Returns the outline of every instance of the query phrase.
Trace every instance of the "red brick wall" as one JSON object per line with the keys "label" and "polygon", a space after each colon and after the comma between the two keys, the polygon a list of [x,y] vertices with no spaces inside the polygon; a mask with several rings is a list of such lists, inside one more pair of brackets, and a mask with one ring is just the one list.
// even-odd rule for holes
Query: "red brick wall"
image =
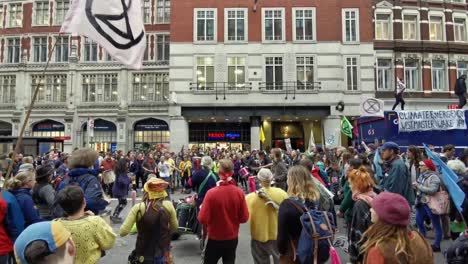
{"label": "red brick wall", "polygon": [[254,0],[222,1],[215,0],[171,0],[171,42],[193,42],[193,18],[194,8],[217,8],[217,36],[218,42],[224,42],[224,8],[248,8],[248,38],[249,42],[262,42],[261,27],[262,7],[285,7],[286,41],[292,41],[292,7],[316,7],[316,19],[317,41],[342,41],[342,31],[341,12],[342,8],[359,8],[360,26],[360,42],[372,42],[373,38],[372,11],[372,0],[355,1],[351,0],[304,0],[288,1],[280,0],[259,0],[257,4],[256,12],[253,12],[253,6]]}

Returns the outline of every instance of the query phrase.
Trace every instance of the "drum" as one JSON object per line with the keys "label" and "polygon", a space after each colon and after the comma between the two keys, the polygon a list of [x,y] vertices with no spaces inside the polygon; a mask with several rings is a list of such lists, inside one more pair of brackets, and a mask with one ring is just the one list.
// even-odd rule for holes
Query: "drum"
{"label": "drum", "polygon": [[239,175],[243,178],[247,178],[250,174],[249,170],[245,167],[243,169],[242,167],[239,171]]}
{"label": "drum", "polygon": [[104,171],[102,175],[103,180],[104,184],[109,184],[115,182],[115,178],[116,178],[114,171],[110,170],[108,171]]}

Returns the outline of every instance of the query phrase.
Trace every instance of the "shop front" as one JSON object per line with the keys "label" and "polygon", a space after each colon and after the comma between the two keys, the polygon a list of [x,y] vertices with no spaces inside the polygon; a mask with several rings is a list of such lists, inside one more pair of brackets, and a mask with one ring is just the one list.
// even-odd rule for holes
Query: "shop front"
{"label": "shop front", "polygon": [[[91,136],[88,136],[87,129],[87,122],[83,126],[83,147],[90,147],[95,150],[99,152],[114,152],[117,147],[117,129],[115,124],[109,121],[102,119],[94,119],[94,131]],[[90,143],[88,145],[88,137]]]}
{"label": "shop front", "polygon": [[300,149],[302,152],[305,148],[304,131],[303,124],[300,122],[273,122],[272,128],[273,144],[273,148],[279,148],[286,149],[285,139],[290,139],[292,149]]}
{"label": "shop front", "polygon": [[0,153],[7,154],[13,149],[12,129],[12,125],[11,124],[6,122],[0,121]]}
{"label": "shop front", "polygon": [[26,144],[26,140],[24,143],[25,153],[35,153],[39,155],[43,155],[53,150],[63,152],[63,143],[65,139],[65,128],[64,124],[53,120],[46,120],[35,124],[32,128],[32,136],[37,139],[34,141],[36,142],[35,146],[36,150],[34,152],[33,149],[34,145],[32,140],[30,145]]}
{"label": "shop front", "polygon": [[189,126],[189,149],[198,149],[205,151],[209,149],[223,149],[229,148],[233,150],[245,150],[250,149],[250,135],[251,129],[249,123],[191,123]]}
{"label": "shop front", "polygon": [[165,149],[169,149],[170,137],[169,125],[165,121],[153,118],[149,118],[136,122],[134,126],[134,150],[141,150],[154,149],[158,150]]}

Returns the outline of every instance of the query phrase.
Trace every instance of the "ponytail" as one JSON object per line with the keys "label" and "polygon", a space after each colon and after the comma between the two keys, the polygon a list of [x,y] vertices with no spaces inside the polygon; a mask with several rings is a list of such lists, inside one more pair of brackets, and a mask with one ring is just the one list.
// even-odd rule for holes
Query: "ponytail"
{"label": "ponytail", "polygon": [[6,185],[6,189],[13,190],[19,189],[29,182],[35,180],[35,175],[34,173],[29,171],[25,171],[18,174],[14,177],[12,177],[7,181]]}
{"label": "ponytail", "polygon": [[5,185],[5,189],[12,190],[16,190],[22,187],[23,183],[15,177],[12,177],[6,181]]}

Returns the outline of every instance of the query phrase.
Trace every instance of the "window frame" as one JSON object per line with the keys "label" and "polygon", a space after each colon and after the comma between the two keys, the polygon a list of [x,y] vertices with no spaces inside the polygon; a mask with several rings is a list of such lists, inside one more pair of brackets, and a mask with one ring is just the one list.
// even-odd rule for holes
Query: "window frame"
{"label": "window frame", "polygon": [[[445,16],[443,12],[431,11],[429,11],[428,16],[429,41],[440,42],[446,41],[446,28],[445,30],[446,25]],[[442,39],[432,40],[431,37],[431,17],[437,17],[441,18],[441,27],[442,33],[441,31]]]}
{"label": "window frame", "polygon": [[[344,75],[344,87],[346,92],[356,92],[360,91],[359,86],[360,88],[361,80],[360,73],[361,75],[360,66],[360,56],[358,55],[345,55],[344,57],[343,55]],[[348,89],[348,74],[347,76],[348,68],[347,59],[352,59],[355,58],[356,60],[356,66],[355,64],[356,70],[356,75],[357,79],[356,80],[356,89]],[[355,65],[350,65],[353,66]]]}
{"label": "window frame", "polygon": [[[248,8],[225,8],[224,11],[224,42],[227,43],[244,43],[248,42]],[[228,12],[230,11],[234,11],[237,13],[239,11],[243,11],[244,15],[244,40],[229,40],[229,34],[228,36],[229,30],[229,25],[228,20],[229,22]],[[237,15],[236,13],[236,18],[235,20],[238,20]],[[236,31],[236,37],[237,35],[237,30]],[[237,25],[236,28],[237,29]]]}
{"label": "window frame", "polygon": [[[7,64],[14,64],[21,63],[22,59],[22,42],[21,44],[22,38],[20,37],[12,37],[14,36],[5,38],[4,50],[4,54],[7,54],[5,55],[4,56],[4,62]],[[9,62],[8,60],[10,56],[9,47],[9,40],[18,40],[18,60],[16,63],[15,61]]]}
{"label": "window frame", "polygon": [[[206,84],[212,82],[207,82],[206,77],[206,67],[213,67],[213,82],[216,82],[216,69],[215,56],[213,55],[197,55],[193,58],[195,58],[194,69],[194,78],[193,76],[194,81],[197,85],[197,90],[201,90],[208,91],[217,89],[215,88],[217,87],[206,85]],[[198,86],[199,82],[198,77],[198,68],[199,66],[203,66],[204,68],[205,73],[203,77],[205,78],[204,84],[205,83],[204,89],[200,89]],[[213,62],[211,66],[206,64],[206,62],[205,61],[203,65],[198,64],[198,59],[201,58],[208,58],[212,58]]]}
{"label": "window frame", "polygon": [[[226,70],[227,68],[226,75],[227,85],[230,90],[245,90],[246,86],[244,85],[247,83],[248,79],[248,75],[247,62],[248,56],[239,54],[229,54],[226,58]],[[239,67],[243,67],[244,69],[244,80],[243,82],[239,82],[236,76],[236,82],[230,82],[229,79],[229,67],[235,67],[235,72]],[[234,57],[236,61],[234,65],[229,65],[229,59]],[[244,59],[244,64],[242,65],[238,63],[238,59]],[[242,84],[245,86],[238,86],[238,84]],[[230,85],[234,84],[232,87]]]}
{"label": "window frame", "polygon": [[[375,40],[384,41],[393,40],[393,14],[392,10],[383,10],[379,9],[374,12],[374,24]],[[377,38],[377,15],[387,15],[389,16],[388,27],[388,35],[389,33],[388,39],[381,39]]]}
{"label": "window frame", "polygon": [[71,49],[71,35],[56,35],[52,37],[54,45],[57,43],[58,39],[62,39],[67,38],[68,40],[68,48],[67,52],[68,56],[67,55],[67,60],[62,60],[63,56],[63,52],[62,50],[61,61],[57,60],[57,56],[58,49],[59,47],[63,47],[63,43],[60,45],[57,44],[56,48],[54,50],[52,55],[54,59],[54,62],[62,63],[66,63],[69,62],[70,55]]}
{"label": "window frame", "polygon": [[[420,14],[418,10],[404,10],[402,13],[402,40],[409,41],[419,41],[421,38],[420,19]],[[405,15],[414,16],[416,17],[415,26],[415,31],[416,29],[415,35],[415,39],[405,39],[405,25],[404,27],[405,21]]]}
{"label": "window frame", "polygon": [[[447,92],[449,91],[448,80],[448,72],[447,61],[443,59],[432,59],[431,62],[431,88],[432,92]],[[442,74],[443,72],[443,78],[442,83],[443,89],[434,89],[434,61],[441,62],[443,63]],[[439,68],[435,68],[439,70],[441,69]]]}
{"label": "window frame", "polygon": [[[317,38],[316,36],[317,32],[316,27],[317,22],[316,17],[316,8],[314,7],[295,7],[293,8],[292,9],[292,32],[293,42],[304,43],[313,43],[317,42]],[[298,40],[297,37],[296,19],[297,19],[296,15],[296,11],[301,11],[299,10],[306,11],[312,11],[312,40]],[[304,20],[304,16],[302,19]]]}
{"label": "window frame", "polygon": [[[360,20],[359,8],[342,8],[342,43],[345,44],[359,44],[360,42],[360,23],[359,18]],[[356,40],[348,41],[346,39],[347,32],[346,31],[346,12],[355,12],[356,14],[355,18],[356,24]]]}
{"label": "window frame", "polygon": [[[99,46],[96,42],[89,38],[83,36],[82,38],[81,36],[81,61],[85,63],[95,63],[99,62]],[[84,60],[86,59],[86,55],[85,52],[87,43],[86,42],[87,38],[90,42],[91,40],[91,44],[87,44],[90,45],[95,44],[96,46],[96,60]],[[91,59],[91,56],[90,57]]]}
{"label": "window frame", "polygon": [[[389,57],[377,57],[376,60],[376,90],[379,91],[393,91],[394,83],[394,70],[395,68],[393,62],[393,58]],[[389,75],[388,77],[389,81],[388,86],[389,84],[389,88],[388,89],[384,89],[381,87],[379,87],[379,71],[381,70],[387,70],[389,71]],[[390,60],[390,64],[389,68],[379,66],[379,60]]]}
{"label": "window frame", "polygon": [[[154,60],[154,61],[163,63],[164,64],[169,64],[170,56],[170,34],[167,32],[158,32],[158,33],[154,35],[154,44],[155,50],[154,55],[155,53]],[[162,36],[163,38],[163,60],[159,60],[158,57],[159,59],[158,45],[159,47],[158,37],[159,37]],[[169,49],[166,53],[166,45]],[[167,54],[167,60],[165,60],[166,56]],[[166,38],[168,38],[167,42],[166,39]]]}
{"label": "window frame", "polygon": [[6,4],[1,3],[0,6],[0,29],[3,29],[4,27],[4,22],[6,17],[6,13],[5,10]]}
{"label": "window frame", "polygon": [[[66,103],[67,99],[67,89],[68,75],[61,73],[51,73],[43,76],[40,74],[32,74],[30,77],[30,87],[33,94],[38,84],[38,79],[41,83],[36,101],[41,104],[58,103],[62,104]],[[56,85],[60,86],[61,89],[57,89],[61,92],[57,92]],[[57,79],[62,80],[61,82],[56,82]],[[50,95],[47,94],[47,91],[50,91]],[[47,99],[48,95],[51,98]]]}
{"label": "window frame", "polygon": [[[16,101],[16,95],[17,81],[16,74],[9,74],[7,73],[3,74],[4,73],[0,74],[0,94],[2,95],[0,98],[0,104],[14,104]],[[5,90],[7,90],[8,95],[7,100],[5,98],[3,92]],[[11,81],[7,84],[5,81],[7,79]],[[7,87],[3,86],[5,85],[9,86]],[[13,83],[12,80],[13,80],[15,81]]]}
{"label": "window frame", "polygon": [[[194,17],[193,26],[194,26],[193,33],[193,41],[195,44],[206,43],[216,43],[217,41],[217,33],[218,27],[217,22],[218,24],[217,12],[217,8],[194,8],[193,19]],[[198,21],[197,12],[199,11],[203,11],[205,12],[205,16],[204,20],[206,21],[206,12],[208,11],[212,11],[214,12],[213,23],[213,40],[206,40],[206,31],[205,34],[205,40],[198,40]],[[206,28],[206,22],[205,24],[205,30]]]}
{"label": "window frame", "polygon": [[[31,37],[31,50],[32,48],[31,55],[32,55],[30,59],[32,63],[45,63],[48,61],[49,53],[49,35],[37,35]],[[36,50],[35,39],[43,39],[44,37],[46,41],[45,46],[46,46],[45,53],[45,60],[41,60],[42,54],[43,56],[42,51],[38,56],[38,61],[36,61]],[[39,50],[42,50],[42,44],[44,43],[41,43]]]}
{"label": "window frame", "polygon": [[[80,102],[85,103],[109,103],[114,104],[119,102],[119,73],[115,72],[107,72],[103,73],[91,72],[91,73],[87,72],[81,74],[81,91],[80,89],[81,95]],[[90,85],[88,84],[94,84],[95,93],[93,101],[88,100],[84,100],[84,85]],[[106,86],[106,77],[110,78],[109,89],[111,99],[108,101],[105,100],[106,90],[105,92]],[[95,79],[94,83],[91,82],[91,79],[87,84],[85,76],[91,78],[93,75]],[[112,85],[114,84],[112,81],[113,78],[115,78],[115,91],[112,91],[113,89]],[[103,98],[103,100],[99,102],[98,97],[100,94]],[[113,95],[115,95],[115,100],[111,100]],[[103,78],[100,83],[99,77]],[[100,89],[102,93],[98,93]],[[89,99],[89,93],[88,96]]]}
{"label": "window frame", "polygon": [[[13,2],[7,4],[7,9],[5,17],[6,21],[5,26],[5,28],[21,28],[23,27],[24,11],[24,2]],[[11,22],[11,20],[12,14],[11,9],[13,5],[17,6],[21,6],[21,23],[17,25],[12,26],[10,22]]]}
{"label": "window frame", "polygon": [[[286,26],[285,28],[286,15],[285,8],[283,7],[277,7],[275,8],[262,8],[261,27],[262,25],[261,31],[262,29],[262,42],[265,43],[285,43],[286,41]],[[282,24],[281,22],[282,28],[282,36],[281,40],[266,40],[266,33],[265,24],[266,26],[265,19],[265,15],[266,11],[281,11],[282,17]]]}
{"label": "window frame", "polygon": [[[53,26],[59,26],[63,23],[66,16],[70,8],[71,2],[70,0],[65,0],[61,0],[61,2],[66,2],[68,1],[68,9],[62,9],[65,11],[63,15],[63,19],[62,21],[58,21],[57,18],[57,13],[58,15],[57,8],[57,0],[54,0],[53,5],[52,23]],[[50,4],[49,7],[50,9]]]}
{"label": "window frame", "polygon": [[[468,30],[467,26],[468,22],[467,16],[459,13],[453,13],[452,17],[452,21],[454,33],[454,41],[456,42],[463,43],[468,42]],[[457,33],[455,29],[456,24],[455,21],[456,19],[460,19],[464,20],[464,25],[463,25],[465,30],[464,31],[464,40],[458,40],[456,39]]]}
{"label": "window frame", "polygon": [[[136,73],[132,73],[131,78],[132,96],[131,101],[136,103],[137,102],[166,102],[165,97],[169,97],[169,74],[162,72],[142,72]],[[162,82],[158,82],[158,77],[162,78]],[[147,96],[152,94],[152,98],[148,99]],[[143,95],[142,89],[146,90],[146,93]],[[147,93],[152,88],[153,93]],[[136,80],[138,76],[139,80],[137,82]],[[150,76],[154,77],[150,80]],[[145,99],[140,98],[145,96]],[[151,85],[152,87],[147,87]]]}
{"label": "window frame", "polygon": [[166,11],[167,9],[166,2],[169,2],[169,14],[168,21],[166,21],[164,20],[165,18],[165,12],[163,12],[163,19],[164,21],[160,22],[158,20],[158,10],[159,12],[158,5],[158,1],[161,1],[159,0],[154,0],[154,24],[170,24],[171,13],[170,0],[160,0],[164,2],[163,5],[163,11]]}
{"label": "window frame", "polygon": [[[422,87],[422,81],[423,83],[422,76],[422,60],[419,58],[404,58],[403,62],[403,66],[404,82],[407,90],[413,92],[420,92],[423,90]],[[418,85],[417,89],[413,89],[408,86],[408,82],[406,79],[406,71],[407,67],[406,65],[406,61],[416,61],[417,65],[417,67],[416,71],[418,75],[418,80],[417,85]]]}
{"label": "window frame", "polygon": [[[49,0],[35,0],[33,1],[32,16],[32,20],[31,24],[33,27],[40,26],[49,26],[51,25],[50,21],[51,17],[50,13],[51,11],[51,5]],[[41,9],[41,12],[44,11],[48,12],[46,13],[48,18],[47,21],[47,23],[43,24],[38,24],[36,20],[37,20],[38,16],[37,11],[37,6],[39,3],[43,4],[47,4],[47,10]],[[55,5],[55,0],[54,2],[54,7]]]}
{"label": "window frame", "polygon": [[[457,60],[456,63],[456,75],[458,79],[462,74],[468,75],[468,60]],[[459,66],[461,61],[462,62],[465,64],[465,68],[462,68]],[[465,80],[465,82],[468,86],[468,80]]]}
{"label": "window frame", "polygon": [[[153,24],[153,20],[152,3],[154,1],[150,0],[141,0],[142,4],[142,13],[144,25],[149,25]],[[148,13],[149,17],[148,21],[145,21],[145,2],[149,2],[149,11]],[[155,5],[155,9],[156,15],[154,16],[155,18],[157,14],[156,7]],[[154,2],[157,3],[157,0]]]}
{"label": "window frame", "polygon": [[[283,88],[283,84],[285,81],[285,56],[282,54],[267,54],[269,55],[265,55],[262,57],[263,61],[263,72],[264,70],[263,78],[265,85],[265,90],[270,91],[280,91],[284,90]],[[281,84],[276,84],[276,80],[272,81],[274,82],[267,82],[267,65],[268,67],[266,60],[268,58],[273,58],[273,59],[277,58],[281,58],[282,76]],[[270,83],[272,88],[268,89],[268,85]],[[273,77],[275,77],[272,79],[276,79],[276,78],[275,74]],[[273,65],[275,66],[278,64],[274,63]],[[275,87],[279,86],[280,88],[278,89]],[[275,71],[276,70],[272,71],[275,72]]]}
{"label": "window frame", "polygon": [[[318,74],[317,76],[318,69],[317,64],[317,55],[313,54],[297,54],[294,56],[295,74],[295,81],[297,86],[296,90],[311,90],[307,88],[309,87],[308,86],[312,85],[312,89],[315,89],[315,84],[317,81]],[[301,82],[304,85],[301,89],[298,84],[299,80],[297,80],[298,71],[298,67],[303,67],[304,71],[303,71],[305,74],[305,67],[312,65],[312,70],[313,78],[311,82],[307,83],[305,83],[302,79]],[[308,64],[305,62],[302,64],[298,64],[297,61],[298,58],[304,58],[304,62],[306,58],[312,58],[313,63],[312,64]]]}

